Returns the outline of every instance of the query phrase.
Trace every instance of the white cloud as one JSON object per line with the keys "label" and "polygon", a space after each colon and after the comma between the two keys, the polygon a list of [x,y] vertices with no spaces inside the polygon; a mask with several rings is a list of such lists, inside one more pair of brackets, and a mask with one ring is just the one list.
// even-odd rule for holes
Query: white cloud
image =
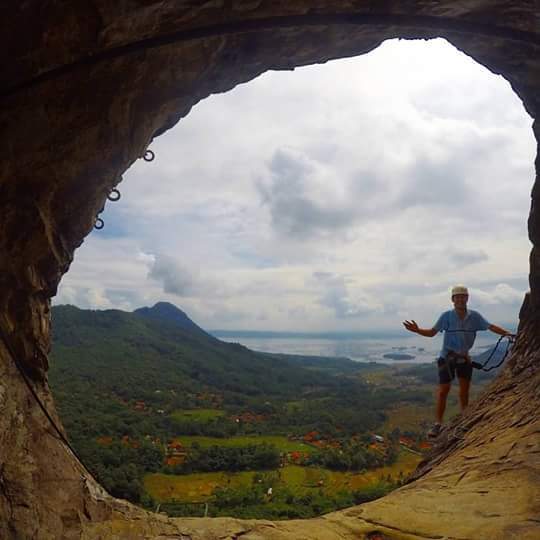
{"label": "white cloud", "polygon": [[516,289],[505,283],[499,283],[494,287],[483,290],[479,289],[474,292],[474,296],[478,298],[478,302],[486,306],[496,305],[511,306],[516,307],[520,305],[524,297],[523,291]]}
{"label": "white cloud", "polygon": [[381,306],[362,291],[351,291],[351,287],[344,276],[331,274],[326,272],[315,272],[313,276],[316,281],[320,283],[321,287],[321,291],[319,301],[321,305],[331,308],[338,319],[351,319],[362,318],[381,310]]}
{"label": "white cloud", "polygon": [[336,182],[336,178],[320,164],[310,160],[304,155],[280,148],[273,154],[269,166],[270,179],[266,184],[261,180],[258,184],[263,204],[269,205],[272,224],[279,234],[295,237],[302,239],[323,234],[336,233],[351,226],[359,210],[343,192],[344,186]]}
{"label": "white cloud", "polygon": [[179,298],[204,298],[209,297],[214,298],[219,297],[226,298],[229,294],[224,286],[217,281],[213,276],[206,274],[197,267],[189,268],[174,258],[163,254],[155,254],[151,262],[148,277],[159,283],[165,293],[173,295]]}

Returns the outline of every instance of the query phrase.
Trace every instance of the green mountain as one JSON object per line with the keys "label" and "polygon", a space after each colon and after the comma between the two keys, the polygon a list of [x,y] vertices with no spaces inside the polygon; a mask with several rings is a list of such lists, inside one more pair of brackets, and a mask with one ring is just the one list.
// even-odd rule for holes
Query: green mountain
{"label": "green mountain", "polygon": [[320,386],[328,386],[327,378],[322,374],[304,368],[285,358],[275,356],[270,361],[268,356],[254,352],[239,344],[223,342],[208,334],[189,319],[185,313],[169,304],[160,303],[152,308],[143,308],[132,313],[115,310],[99,311],[83,310],[73,306],[55,306],[52,311],[53,327],[52,379],[69,376],[94,383],[101,392],[108,392],[124,399],[155,400],[155,392],[174,391],[177,395],[183,393],[187,403],[188,396],[205,391],[223,393],[227,402],[242,404],[248,396],[269,395],[282,396],[297,395]]}
{"label": "green mountain", "polygon": [[[72,437],[84,439],[106,435],[122,436],[128,434],[172,436],[179,433],[223,436],[238,432],[240,426],[232,425],[232,417],[246,412],[265,415],[264,424],[243,426],[241,430],[263,431],[267,433],[303,433],[314,429],[332,434],[336,429],[351,433],[358,433],[375,427],[384,417],[382,411],[389,403],[407,398],[402,391],[376,388],[367,384],[361,374],[372,368],[346,359],[331,359],[258,353],[236,343],[223,342],[209,335],[189,319],[186,314],[169,304],[159,304],[131,313],[118,310],[93,311],[65,305],[53,307],[53,345],[49,380],[65,425]],[[222,417],[204,424],[178,420],[175,410],[206,409],[222,410]]]}
{"label": "green mountain", "polygon": [[187,314],[172,304],[165,302],[158,302],[152,307],[145,307],[134,310],[135,314],[155,320],[174,324],[177,328],[181,328],[192,334],[213,338],[213,337],[193,322],[187,315]]}

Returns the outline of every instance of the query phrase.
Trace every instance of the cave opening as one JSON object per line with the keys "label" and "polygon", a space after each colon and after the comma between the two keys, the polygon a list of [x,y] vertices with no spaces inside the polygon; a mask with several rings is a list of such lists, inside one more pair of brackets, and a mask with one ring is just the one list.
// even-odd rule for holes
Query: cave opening
{"label": "cave opening", "polygon": [[[507,83],[456,51],[444,40],[429,42],[389,41],[368,55],[321,66],[300,68],[296,74],[270,72],[226,95],[212,97],[200,103],[178,127],[154,141],[155,163],[138,162],[118,186],[123,195],[119,204],[109,203],[103,215],[105,230],[94,232],[79,251],[69,273],[64,277],[55,303],[69,303],[92,309],[133,309],[165,298],[185,310],[207,329],[244,330],[248,320],[255,330],[352,332],[368,319],[370,324],[360,328],[367,332],[382,328],[389,332],[410,315],[430,321],[447,303],[447,287],[456,280],[471,283],[478,303],[507,325],[517,326],[517,314],[528,286],[526,262],[530,249],[522,217],[528,211],[535,145],[529,118]],[[383,74],[377,56],[382,54],[389,71]],[[414,69],[430,75],[418,83]],[[269,104],[259,102],[262,92],[270,96]],[[363,102],[364,108],[356,111],[354,102]],[[283,89],[290,83],[291,97]]]}
{"label": "cave opening", "polygon": [[[540,349],[540,196],[538,174],[532,193],[527,232],[531,242],[529,290],[520,312],[520,333],[511,358],[488,392],[451,425],[451,435],[417,471],[414,482],[377,501],[320,518],[282,522],[221,518],[209,520],[167,519],[107,495],[93,479],[85,473],[52,429],[14,365],[17,359],[31,377],[33,387],[52,416],[59,419],[49,386],[50,302],[77,249],[91,231],[96,215],[111,189],[152,140],[171,128],[205,97],[231,89],[271,69],[282,70],[368,53],[386,39],[443,37],[483,65],[506,78],[532,118],[538,115],[538,7],[529,2],[354,2],[334,0],[310,2],[159,2],[131,3],[79,2],[67,11],[62,3],[6,2],[3,59],[0,123],[6,142],[0,170],[1,237],[0,368],[0,537],[5,538],[143,538],[176,536],[193,539],[231,537],[337,539],[384,537],[538,538],[538,413],[538,353]],[[538,142],[538,120],[532,126]],[[72,269],[82,261],[82,250]]]}

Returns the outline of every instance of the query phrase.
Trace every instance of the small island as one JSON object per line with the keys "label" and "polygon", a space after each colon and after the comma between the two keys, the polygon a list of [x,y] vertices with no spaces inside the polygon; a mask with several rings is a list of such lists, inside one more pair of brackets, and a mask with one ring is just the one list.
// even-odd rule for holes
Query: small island
{"label": "small island", "polygon": [[415,356],[413,355],[402,353],[387,353],[382,356],[385,358],[395,360],[410,360],[415,359]]}

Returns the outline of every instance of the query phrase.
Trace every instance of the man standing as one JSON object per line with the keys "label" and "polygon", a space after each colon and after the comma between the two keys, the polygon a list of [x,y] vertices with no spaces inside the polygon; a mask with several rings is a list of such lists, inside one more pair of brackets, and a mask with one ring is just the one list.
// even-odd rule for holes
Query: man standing
{"label": "man standing", "polygon": [[407,330],[426,337],[433,337],[439,332],[444,332],[444,338],[441,353],[437,361],[439,377],[439,383],[436,408],[436,422],[428,433],[428,437],[436,437],[440,432],[446,406],[447,397],[451,386],[451,382],[457,373],[459,385],[459,395],[461,412],[467,407],[469,399],[469,391],[473,368],[469,352],[474,343],[477,331],[489,330],[502,336],[511,335],[508,331],[498,326],[491,324],[478,312],[467,309],[468,291],[466,287],[459,285],[452,288],[451,297],[455,309],[444,312],[439,318],[435,325],[430,329],[420,329],[415,321],[404,321],[403,324]]}

